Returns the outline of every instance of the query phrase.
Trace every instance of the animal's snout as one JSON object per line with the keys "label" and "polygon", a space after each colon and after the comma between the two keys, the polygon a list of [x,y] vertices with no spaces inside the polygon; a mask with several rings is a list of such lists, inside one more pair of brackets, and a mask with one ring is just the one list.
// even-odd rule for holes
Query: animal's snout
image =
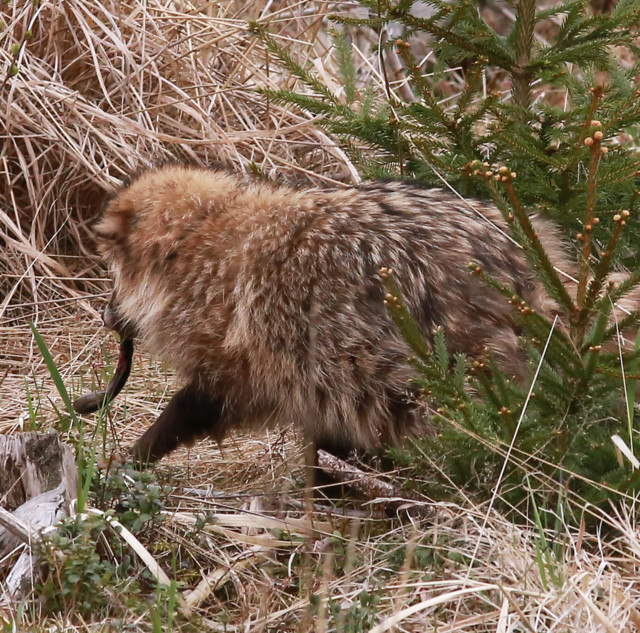
{"label": "animal's snout", "polygon": [[117,304],[115,299],[115,295],[112,295],[102,314],[103,324],[109,329],[116,332],[123,338],[133,339],[137,337],[137,328],[130,322],[123,318],[118,309]]}

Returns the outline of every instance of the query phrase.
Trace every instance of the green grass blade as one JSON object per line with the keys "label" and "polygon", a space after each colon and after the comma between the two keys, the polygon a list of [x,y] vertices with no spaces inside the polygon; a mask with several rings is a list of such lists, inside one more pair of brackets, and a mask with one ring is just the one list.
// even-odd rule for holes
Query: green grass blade
{"label": "green grass blade", "polygon": [[29,323],[35,340],[48,368],[50,374],[62,399],[65,406],[74,426],[79,429],[78,420],[74,409],[70,397],[51,354],[44,340],[33,323]]}

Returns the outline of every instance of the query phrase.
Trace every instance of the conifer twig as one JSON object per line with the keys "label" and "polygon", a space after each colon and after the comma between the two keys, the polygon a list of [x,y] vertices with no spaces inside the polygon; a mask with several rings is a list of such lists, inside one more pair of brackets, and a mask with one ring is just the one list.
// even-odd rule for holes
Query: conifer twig
{"label": "conifer twig", "polygon": [[[565,286],[560,279],[541,242],[538,234],[529,217],[522,207],[512,184],[512,180],[516,176],[506,168],[499,169],[500,181],[504,183],[508,195],[511,202],[520,227],[536,255],[548,279],[555,289],[563,307],[571,313],[575,311],[575,305]],[[490,187],[494,186],[490,180]]]}
{"label": "conifer twig", "polygon": [[[577,235],[578,239],[583,244],[581,253],[576,304],[578,308],[582,308],[584,302],[587,285],[589,278],[589,261],[591,253],[592,235],[595,217],[594,212],[595,208],[596,190],[596,175],[600,159],[602,154],[600,144],[603,134],[600,130],[596,130],[592,136],[585,137],[584,144],[589,148],[591,157],[588,176],[587,199],[585,211],[584,229],[584,233]],[[578,326],[578,333],[582,329]]]}
{"label": "conifer twig", "polygon": [[[575,323],[579,327],[584,327],[595,302],[602,288],[611,268],[612,257],[627,219],[630,215],[628,210],[624,210],[620,214],[616,214],[613,219],[616,224],[614,231],[604,251],[601,252],[601,257],[594,276],[589,284],[583,304],[580,308],[580,312]],[[592,223],[595,226],[598,222],[598,218],[594,217]]]}
{"label": "conifer twig", "polygon": [[433,96],[429,86],[425,80],[410,51],[410,46],[408,42],[398,39],[396,42],[396,48],[402,60],[406,66],[411,78],[419,90],[424,102],[436,116],[443,126],[451,131],[455,128],[455,123],[449,119],[437,101]]}
{"label": "conifer twig", "polygon": [[563,170],[565,174],[567,174],[574,171],[581,155],[581,151],[589,132],[589,130],[595,117],[595,113],[603,95],[604,90],[602,86],[598,85],[591,88],[592,99],[585,117],[580,134],[574,145],[575,149],[573,157]]}

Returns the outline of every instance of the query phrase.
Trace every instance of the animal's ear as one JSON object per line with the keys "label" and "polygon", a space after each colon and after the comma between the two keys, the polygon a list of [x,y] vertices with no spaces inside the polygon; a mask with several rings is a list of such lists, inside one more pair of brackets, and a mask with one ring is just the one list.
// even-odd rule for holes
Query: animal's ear
{"label": "animal's ear", "polygon": [[122,244],[126,243],[133,222],[134,214],[133,208],[119,204],[117,199],[109,204],[102,220],[94,227],[94,231],[99,250],[104,253],[118,244]]}

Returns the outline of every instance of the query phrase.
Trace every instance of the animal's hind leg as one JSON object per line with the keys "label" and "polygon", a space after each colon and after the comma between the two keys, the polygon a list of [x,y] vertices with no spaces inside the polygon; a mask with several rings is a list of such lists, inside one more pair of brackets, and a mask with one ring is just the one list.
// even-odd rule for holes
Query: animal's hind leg
{"label": "animal's hind leg", "polygon": [[192,445],[196,440],[209,435],[222,439],[226,426],[224,419],[226,413],[224,400],[210,395],[192,385],[188,385],[177,392],[172,398],[165,409],[153,424],[138,440],[131,449],[132,456],[142,464],[157,461],[181,445]]}

